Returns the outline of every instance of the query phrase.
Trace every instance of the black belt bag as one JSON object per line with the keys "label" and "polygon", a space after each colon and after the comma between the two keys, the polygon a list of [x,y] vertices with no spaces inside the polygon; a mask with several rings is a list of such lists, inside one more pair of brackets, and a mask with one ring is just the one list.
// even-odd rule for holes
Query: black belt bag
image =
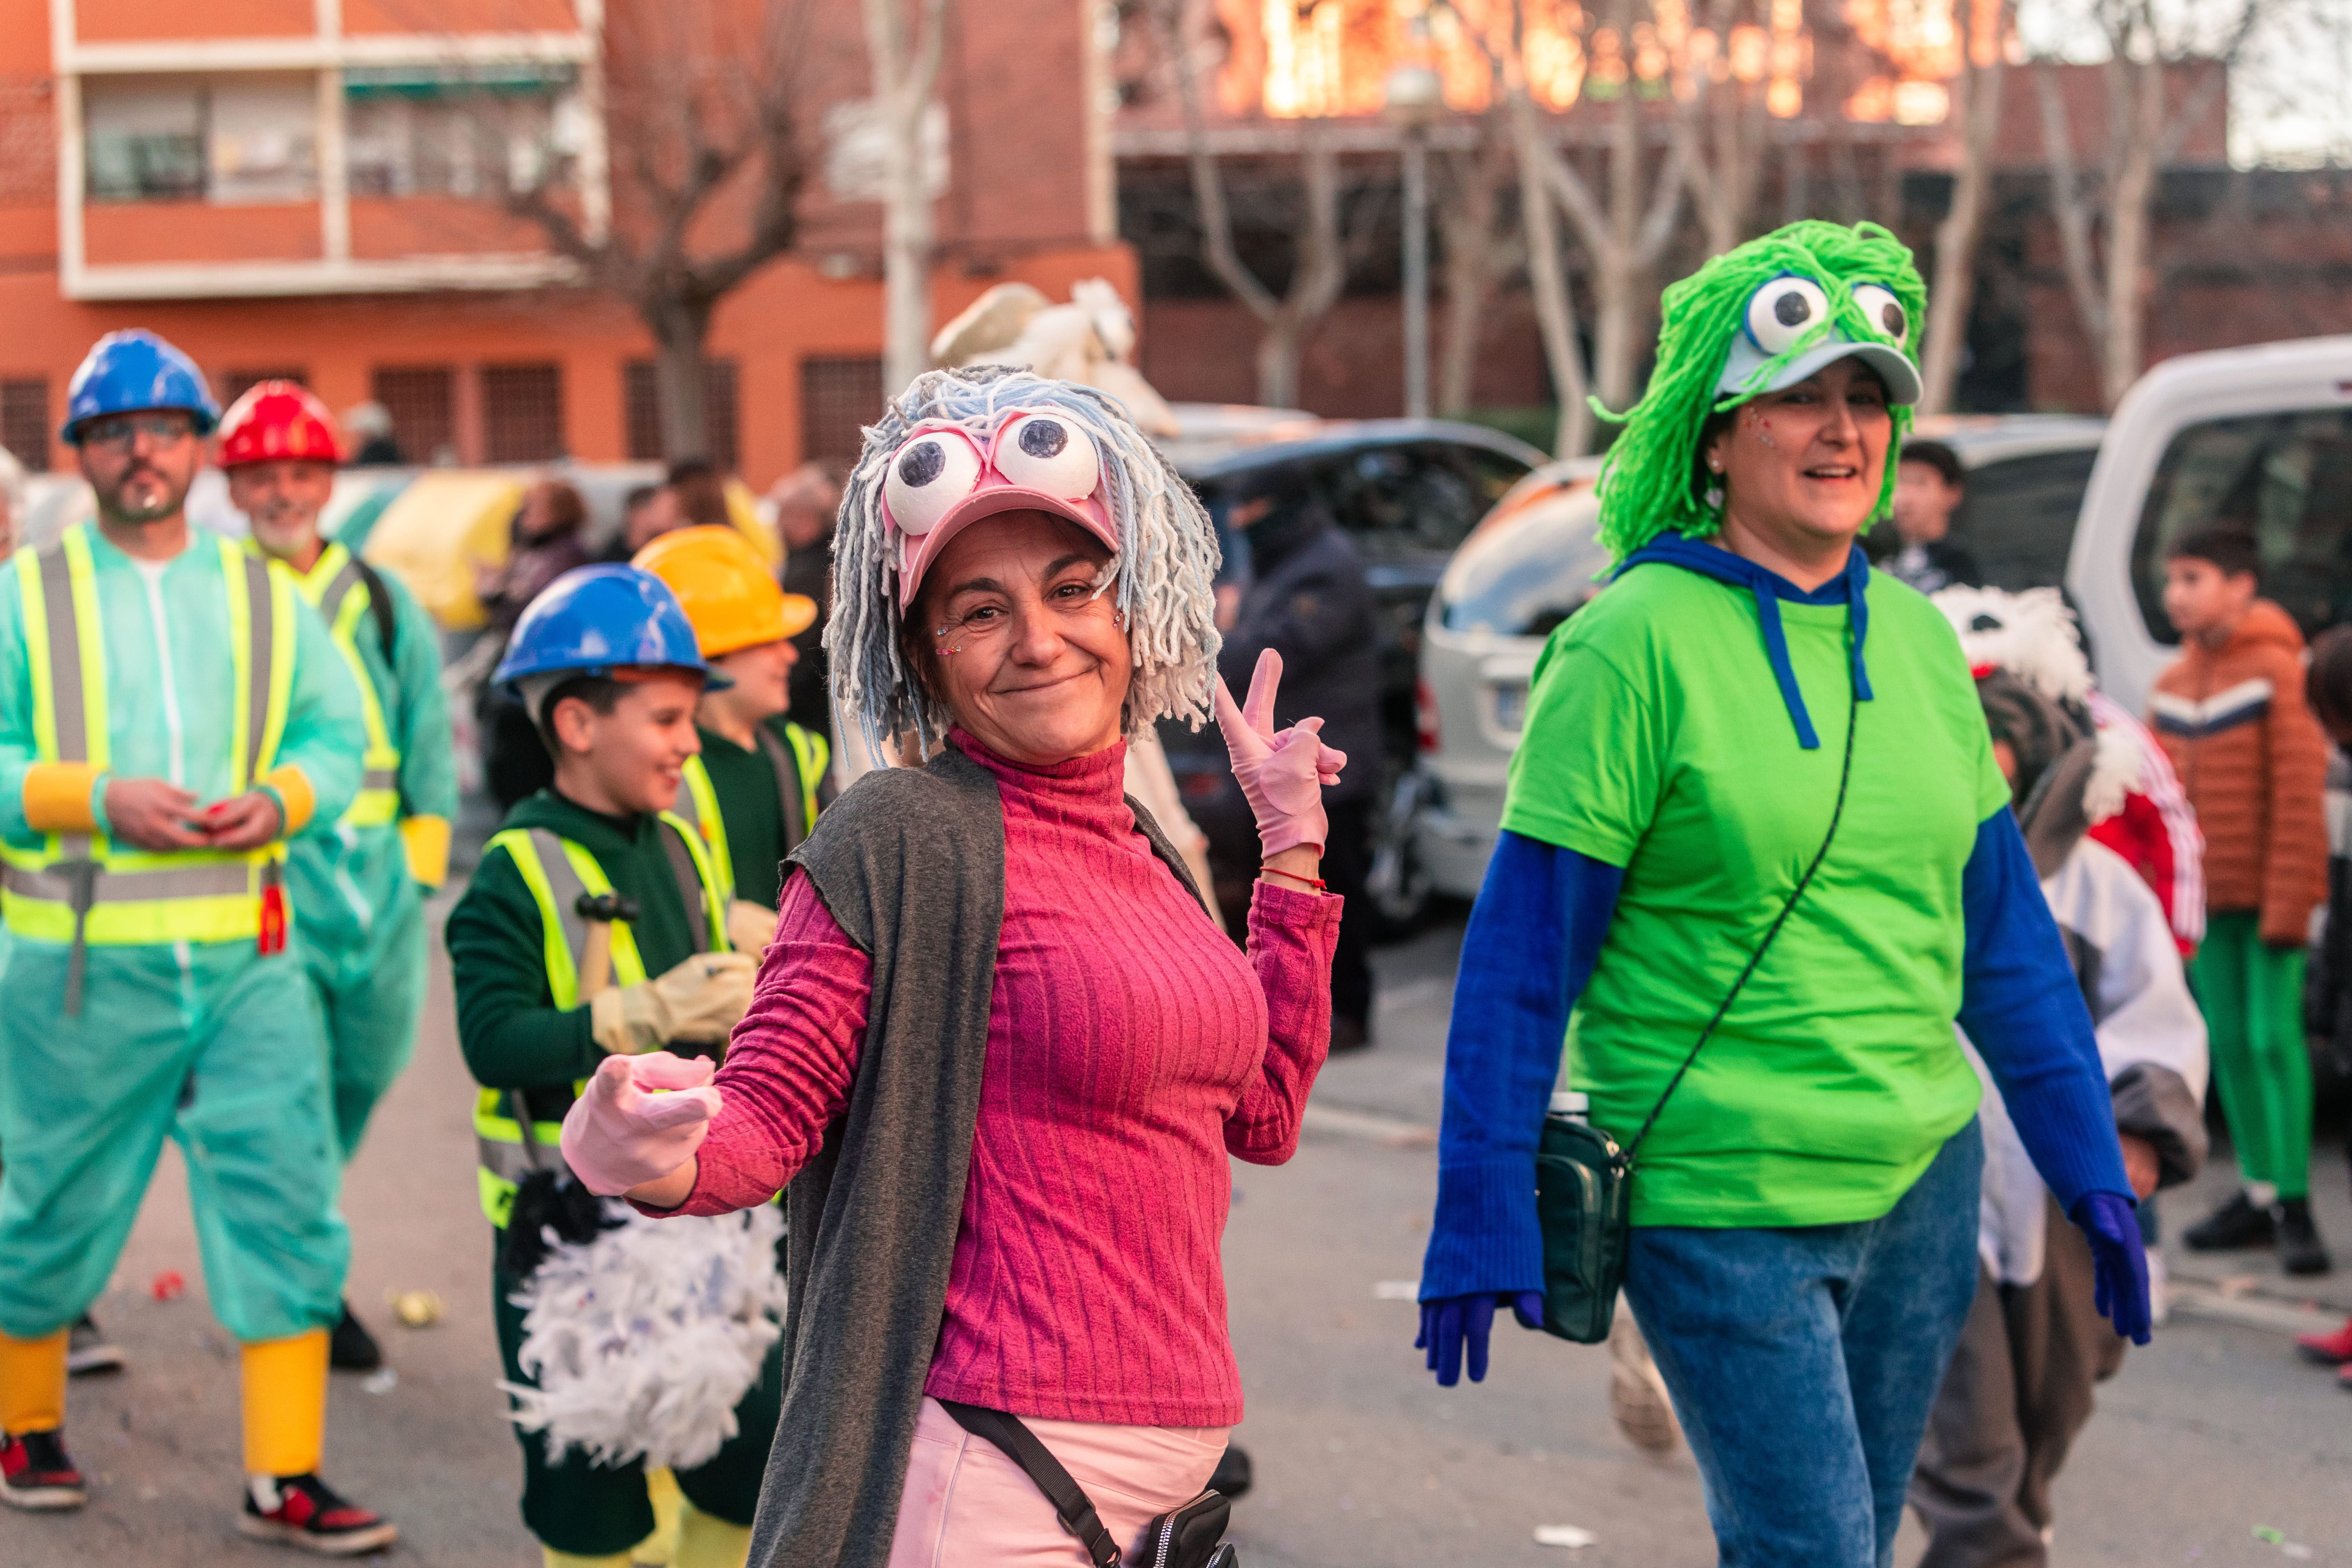
{"label": "black belt bag", "polygon": [[1231,1500],[1211,1488],[1182,1506],[1151,1519],[1129,1556],[1113,1541],[1084,1489],[1029,1429],[1013,1415],[942,1399],[939,1403],[962,1428],[992,1443],[1013,1460],[1054,1503],[1062,1526],[1079,1542],[1097,1568],[1238,1568],[1236,1549],[1222,1541],[1230,1513]]}
{"label": "black belt bag", "polygon": [[1579,1343],[1599,1343],[1608,1339],[1630,1249],[1631,1189],[1637,1152],[1671,1097],[1750,979],[1824,861],[1839,827],[1850,780],[1858,709],[1858,688],[1851,695],[1843,761],[1832,816],[1820,846],[1723,1000],[1702,1030],[1633,1138],[1622,1149],[1606,1132],[1572,1115],[1547,1115],[1536,1159],[1537,1208],[1543,1246],[1546,1331]]}

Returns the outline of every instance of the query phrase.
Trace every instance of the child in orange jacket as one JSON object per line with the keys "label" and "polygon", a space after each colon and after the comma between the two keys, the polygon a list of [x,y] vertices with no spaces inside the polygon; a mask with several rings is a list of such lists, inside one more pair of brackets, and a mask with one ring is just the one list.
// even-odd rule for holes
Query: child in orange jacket
{"label": "child in orange jacket", "polygon": [[2157,678],[2150,720],[2197,812],[2205,839],[2208,932],[2190,971],[2209,1026],[2214,1071],[2245,1187],[2183,1237],[2195,1251],[2274,1246],[2290,1274],[2324,1274],[2331,1263],[2312,1223],[2307,1198],[2314,1093],[2300,1014],[2308,922],[2326,892],[2326,841],[2321,805],[2326,742],[2305,700],[2302,634],[2284,609],[2258,596],[2260,560],[2252,539],[2241,531],[2219,529],[2184,533],[2168,549],[2164,608],[2181,636],[2181,656]]}

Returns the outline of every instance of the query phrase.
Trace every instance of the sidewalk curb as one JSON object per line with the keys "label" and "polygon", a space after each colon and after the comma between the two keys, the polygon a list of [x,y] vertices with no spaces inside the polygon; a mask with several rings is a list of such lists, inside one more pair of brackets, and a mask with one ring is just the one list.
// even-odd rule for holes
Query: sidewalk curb
{"label": "sidewalk curb", "polygon": [[2171,1313],[2292,1335],[2330,1328],[2336,1321],[2330,1312],[2315,1304],[2294,1304],[2252,1291],[2233,1295],[2197,1283],[2174,1279],[2168,1286],[2168,1303]]}
{"label": "sidewalk curb", "polygon": [[1437,1130],[1429,1126],[1379,1113],[1309,1102],[1301,1111],[1301,1131],[1377,1143],[1391,1147],[1433,1147],[1437,1142]]}

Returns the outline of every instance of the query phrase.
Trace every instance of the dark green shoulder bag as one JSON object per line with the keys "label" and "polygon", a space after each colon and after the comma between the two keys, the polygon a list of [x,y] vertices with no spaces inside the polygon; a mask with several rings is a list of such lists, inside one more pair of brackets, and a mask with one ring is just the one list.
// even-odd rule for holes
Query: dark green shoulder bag
{"label": "dark green shoulder bag", "polygon": [[1630,1240],[1630,1192],[1636,1154],[1667,1102],[1748,982],[1822,866],[1838,830],[1850,781],[1858,706],[1858,692],[1851,700],[1843,760],[1833,812],[1822,842],[1738,976],[1631,1142],[1622,1149],[1609,1134],[1571,1111],[1555,1110],[1545,1118],[1537,1157],[1537,1205],[1544,1251],[1546,1331],[1579,1343],[1598,1343],[1608,1338],[1624,1275]]}

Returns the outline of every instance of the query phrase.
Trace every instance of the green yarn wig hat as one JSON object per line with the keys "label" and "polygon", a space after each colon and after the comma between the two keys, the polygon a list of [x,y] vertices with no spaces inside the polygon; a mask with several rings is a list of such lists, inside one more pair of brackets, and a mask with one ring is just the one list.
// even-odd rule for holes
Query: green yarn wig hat
{"label": "green yarn wig hat", "polygon": [[[1809,219],[1790,224],[1715,258],[1664,291],[1657,363],[1643,398],[1622,415],[1601,414],[1625,427],[1607,457],[1600,482],[1601,542],[1620,562],[1664,531],[1704,539],[1721,525],[1720,506],[1707,503],[1696,468],[1701,433],[1711,415],[1738,406],[1768,388],[1775,376],[1835,331],[1855,344],[1885,344],[1913,356],[1925,310],[1926,289],[1908,248],[1885,228],[1865,221],[1851,227]],[[1781,342],[1768,310],[1760,319],[1766,335],[1759,337],[1750,307],[1761,291],[1783,278],[1809,280],[1828,303],[1789,342]],[[1743,335],[1764,357],[1736,391],[1717,393],[1733,347]],[[1873,525],[1890,509],[1897,463],[1890,450]],[[1896,446],[1911,423],[1911,409],[1891,408]]]}

